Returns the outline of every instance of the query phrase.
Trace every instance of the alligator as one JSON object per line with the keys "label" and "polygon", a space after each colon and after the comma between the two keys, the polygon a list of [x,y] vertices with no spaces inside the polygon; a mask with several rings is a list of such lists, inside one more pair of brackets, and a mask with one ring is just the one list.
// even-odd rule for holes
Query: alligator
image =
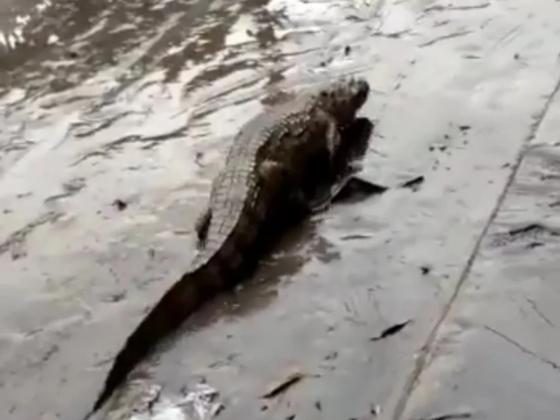
{"label": "alligator", "polygon": [[261,244],[271,234],[281,232],[284,226],[305,215],[323,209],[332,197],[332,187],[340,173],[336,171],[338,152],[344,145],[342,131],[356,120],[356,115],[368,97],[370,85],[362,78],[342,78],[331,82],[298,98],[271,108],[246,123],[235,137],[226,157],[224,166],[212,183],[208,205],[194,225],[198,238],[198,250],[191,267],[161,298],[127,339],[115,360],[89,416],[97,411],[126,378],[133,368],[152,351],[158,342],[173,332],[201,305],[219,293],[234,286],[241,280],[244,270],[257,260],[253,257],[263,251]]}
{"label": "alligator", "polygon": [[[190,387],[183,387],[179,393],[169,392],[162,384],[155,382],[152,378],[150,361],[148,359],[145,366],[138,366],[128,374],[126,381],[123,385],[118,387],[103,407],[103,412],[99,411],[95,413],[97,419],[109,420],[154,419],[171,417],[181,411],[187,419],[201,416],[192,416],[192,410],[205,409],[207,414],[207,418],[214,418],[212,412],[216,414],[224,407],[212,398],[216,396],[216,391],[207,386],[203,393],[212,392],[202,400],[203,407],[193,407],[194,401],[200,401],[192,398],[192,391],[200,395],[200,391],[194,390]],[[346,128],[342,130],[342,142],[335,160],[335,172],[330,174],[333,182],[329,193],[330,197],[322,197],[332,203],[343,202],[352,202],[385,192],[387,188],[357,177],[356,173],[361,170],[361,161],[367,151],[373,126],[370,120],[359,116]]]}

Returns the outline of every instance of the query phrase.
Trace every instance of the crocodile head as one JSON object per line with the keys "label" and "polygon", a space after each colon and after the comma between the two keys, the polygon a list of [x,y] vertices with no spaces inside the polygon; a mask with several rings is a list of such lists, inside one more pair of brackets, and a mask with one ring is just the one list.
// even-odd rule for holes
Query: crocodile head
{"label": "crocodile head", "polygon": [[345,127],[354,120],[357,112],[365,102],[369,93],[369,84],[364,78],[342,78],[328,85],[320,90],[317,96],[317,104],[335,118],[340,128]]}

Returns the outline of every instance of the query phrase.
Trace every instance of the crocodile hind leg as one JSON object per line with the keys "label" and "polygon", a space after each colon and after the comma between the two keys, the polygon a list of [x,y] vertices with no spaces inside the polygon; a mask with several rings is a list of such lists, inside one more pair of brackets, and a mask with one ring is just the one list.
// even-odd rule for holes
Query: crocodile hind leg
{"label": "crocodile hind leg", "polygon": [[[286,164],[271,160],[266,160],[261,162],[258,168],[258,172],[263,191],[279,195],[280,202],[276,204],[286,211],[282,216],[288,219],[301,217],[311,211],[310,196],[309,192],[304,187],[301,182],[301,177],[298,170],[294,170],[287,167]],[[277,200],[276,196],[273,200]]]}

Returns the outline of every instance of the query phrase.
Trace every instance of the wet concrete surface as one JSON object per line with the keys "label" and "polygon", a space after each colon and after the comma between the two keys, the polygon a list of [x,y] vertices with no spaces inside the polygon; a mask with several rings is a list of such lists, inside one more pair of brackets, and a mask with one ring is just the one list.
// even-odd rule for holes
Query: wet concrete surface
{"label": "wet concrete surface", "polygon": [[[173,395],[202,377],[219,391],[225,407],[221,418],[423,419],[448,418],[513,419],[557,419],[559,377],[555,260],[560,228],[557,222],[560,103],[556,95],[560,78],[560,11],[557,1],[494,0],[486,2],[380,1],[95,1],[4,1],[0,6],[0,213],[1,302],[0,307],[0,405],[4,419],[80,419],[92,406],[116,351],[147,309],[187,267],[194,249],[193,224],[233,134],[243,123],[278,96],[341,74],[362,74],[374,89],[362,113],[377,122],[372,147],[365,158],[363,176],[380,184],[395,185],[422,174],[425,180],[413,189],[396,189],[357,203],[337,205],[288,235],[243,289],[212,304],[186,324],[184,333],[168,342],[150,365],[151,379]],[[270,382],[283,378],[294,368],[309,375],[277,399],[260,399]],[[394,335],[371,341],[389,327],[413,320]]]}

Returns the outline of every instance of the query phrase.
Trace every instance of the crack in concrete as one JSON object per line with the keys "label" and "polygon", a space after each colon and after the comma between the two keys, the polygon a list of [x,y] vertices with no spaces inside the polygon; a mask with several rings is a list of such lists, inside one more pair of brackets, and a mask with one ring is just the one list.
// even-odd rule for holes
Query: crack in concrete
{"label": "crack in concrete", "polygon": [[557,363],[538,354],[524,346],[522,344],[501,332],[489,326],[484,325],[484,329],[485,329],[494,334],[500,337],[504,340],[510,344],[514,346],[522,352],[540,361],[541,362],[550,366],[556,370],[560,370],[560,364]]}
{"label": "crack in concrete", "polygon": [[452,294],[450,298],[444,307],[440,317],[436,322],[429,334],[425,343],[420,350],[413,369],[406,382],[399,398],[396,404],[392,417],[393,420],[399,420],[402,418],[408,402],[417,385],[421,375],[424,371],[427,365],[428,359],[435,345],[436,339],[441,327],[446,320],[464,285],[469,276],[484,239],[496,217],[518,172],[525,155],[527,145],[534,139],[544,120],[555,98],[560,90],[560,78],[558,78],[556,83],[550,94],[547,97],[542,110],[535,117],[533,122],[530,126],[529,132],[522,144],[509,176],[479,236],[476,241],[456,284]]}
{"label": "crack in concrete", "polygon": [[542,312],[539,308],[536,302],[532,299],[526,297],[527,302],[528,302],[534,311],[545,323],[551,327],[555,327],[555,324],[546,316]]}

